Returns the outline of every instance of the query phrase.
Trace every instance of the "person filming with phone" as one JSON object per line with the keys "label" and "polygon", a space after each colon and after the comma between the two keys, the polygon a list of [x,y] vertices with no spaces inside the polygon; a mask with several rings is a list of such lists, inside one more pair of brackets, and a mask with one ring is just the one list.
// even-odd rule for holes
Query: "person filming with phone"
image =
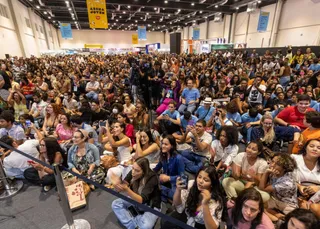
{"label": "person filming with phone", "polygon": [[[227,214],[226,209],[226,203],[221,185],[219,181],[218,174],[214,166],[209,165],[200,169],[190,189],[188,189],[188,183],[187,179],[182,179],[183,176],[177,178],[176,185],[176,190],[173,199],[173,204],[176,210],[169,214],[170,216],[179,220],[195,228],[200,229],[210,228],[215,229],[219,228],[220,222],[225,220]],[[168,228],[173,229],[180,228],[170,222],[161,220],[161,229]]]}

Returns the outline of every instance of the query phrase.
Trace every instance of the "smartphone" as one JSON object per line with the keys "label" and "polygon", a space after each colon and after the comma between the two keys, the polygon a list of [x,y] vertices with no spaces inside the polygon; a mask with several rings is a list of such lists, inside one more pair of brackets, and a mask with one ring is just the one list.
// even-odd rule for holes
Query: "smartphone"
{"label": "smartphone", "polygon": [[182,173],[180,177],[181,180],[183,184],[181,185],[183,185],[186,190],[188,186],[188,179],[189,179],[187,174]]}
{"label": "smartphone", "polygon": [[106,121],[99,121],[99,126],[106,126]]}
{"label": "smartphone", "polygon": [[30,164],[35,164],[35,162],[31,160],[26,161]]}
{"label": "smartphone", "polygon": [[29,127],[31,126],[31,121],[30,120],[26,120],[26,126]]}
{"label": "smartphone", "polygon": [[135,217],[139,215],[139,214],[135,207],[133,206],[131,206],[127,208],[131,214],[133,218],[134,217]]}

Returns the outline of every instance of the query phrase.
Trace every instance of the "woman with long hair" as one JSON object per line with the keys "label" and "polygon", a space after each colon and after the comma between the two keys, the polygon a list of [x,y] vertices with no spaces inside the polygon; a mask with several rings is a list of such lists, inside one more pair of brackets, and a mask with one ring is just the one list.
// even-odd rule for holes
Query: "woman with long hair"
{"label": "woman with long hair", "polygon": [[60,111],[59,106],[54,103],[50,103],[52,104],[48,104],[46,108],[46,114],[43,125],[42,129],[44,133],[45,136],[53,135],[56,128],[59,123],[60,117]]}
{"label": "woman with long hair", "polygon": [[[39,153],[40,153],[39,158],[42,162],[50,164],[50,165],[55,164],[61,164],[67,167],[67,158],[66,154],[59,144],[55,138],[51,137],[47,137],[43,138],[43,137],[39,130],[31,123],[31,128],[36,132],[39,138]],[[55,186],[55,182],[54,171],[36,162],[33,161],[29,163],[32,167],[25,170],[24,173],[24,177],[30,182],[37,185],[41,185],[43,187],[43,191],[47,192],[53,187]]]}
{"label": "woman with long hair", "polygon": [[132,146],[135,150],[135,154],[134,158],[138,158],[143,157],[147,158],[149,161],[151,168],[155,167],[159,161],[159,157],[160,149],[157,143],[153,140],[153,137],[150,129],[144,129],[136,133],[136,145]]}
{"label": "woman with long hair", "polygon": [[28,113],[28,111],[26,103],[27,102],[25,96],[18,90],[15,91],[11,90],[8,99],[8,104],[14,109],[14,113],[15,121],[19,121],[19,116]]}
{"label": "woman with long hair", "polygon": [[137,111],[133,119],[133,122],[134,128],[136,132],[141,129],[147,127],[149,127],[149,114],[147,112],[146,107],[143,103],[137,102],[136,107],[136,111]]}
{"label": "woman with long hair", "polygon": [[283,223],[281,224],[280,229],[297,229],[295,228],[304,229],[318,229],[320,225],[319,221],[315,215],[310,211],[305,209],[296,209],[294,210],[288,214],[286,216]]}
{"label": "woman with long hair", "polygon": [[265,147],[267,147],[271,150],[277,152],[281,151],[280,150],[280,140],[281,140],[288,142],[293,141],[298,141],[300,134],[298,129],[290,126],[275,126],[274,124],[274,120],[271,114],[265,114],[261,119],[259,127],[254,127],[252,131],[251,140],[254,141],[261,140],[261,141]]}
{"label": "woman with long hair", "polygon": [[295,160],[297,164],[298,187],[299,193],[301,196],[299,199],[299,203],[300,207],[309,209],[313,212],[320,218],[320,140],[316,139],[311,140],[307,141],[300,152],[300,154],[292,155]]}
{"label": "woman with long hair", "polygon": [[251,141],[247,146],[245,152],[238,154],[233,160],[232,165],[232,176],[227,178],[223,179],[222,184],[226,192],[228,199],[232,199],[237,198],[238,194],[245,189],[255,186],[255,189],[261,193],[264,202],[268,201],[270,197],[269,194],[258,189],[257,186],[263,174],[267,170],[268,165],[262,153],[263,147],[262,143],[259,141]]}
{"label": "woman with long hair", "polygon": [[111,183],[111,176],[114,175],[119,176],[119,178],[124,171],[124,165],[126,165],[127,166],[130,162],[132,158],[131,153],[132,150],[130,138],[125,135],[125,124],[123,123],[117,122],[113,123],[112,128],[112,133],[111,131],[108,123],[107,121],[105,129],[108,141],[108,144],[105,145],[105,149],[110,152],[113,152],[113,155],[118,158],[117,159],[119,163],[121,164],[117,166],[109,169],[108,168],[106,180],[107,185]]}
{"label": "woman with long hair", "polygon": [[71,126],[70,115],[66,113],[60,115],[60,122],[57,126],[55,130],[54,135],[58,140],[60,143],[66,141],[71,140],[73,136],[75,129]]}
{"label": "woman with long hair", "polygon": [[176,181],[177,177],[184,173],[185,169],[185,165],[183,157],[176,151],[177,144],[175,138],[171,135],[166,135],[162,140],[160,151],[160,160],[156,166],[153,170],[158,173],[162,170],[162,171],[159,177],[160,182],[161,186],[161,192],[162,200],[165,201],[168,199],[172,200],[176,187]]}
{"label": "woman with long hair", "polygon": [[232,208],[228,210],[229,217],[230,221],[228,223],[228,227],[234,228],[245,229],[274,229],[274,226],[272,222],[269,218],[264,212],[264,204],[262,198],[260,194],[255,188],[249,188],[242,191],[236,199]]}
{"label": "woman with long hair", "polygon": [[136,112],[136,108],[133,103],[132,105],[132,100],[130,96],[129,95],[125,95],[127,96],[124,96],[123,113],[126,114],[129,119],[132,119],[135,112]]}
{"label": "woman with long hair", "polygon": [[[153,208],[158,211],[160,211],[161,204],[159,184],[158,178],[156,173],[151,170],[149,164],[148,159],[144,158],[139,158],[133,163],[132,169],[123,181],[118,177],[114,175],[112,179],[114,184],[114,188],[119,192],[121,192],[132,199],[141,204],[145,204]],[[118,219],[126,228],[139,228],[152,229],[157,221],[157,216],[149,212],[145,212],[136,207],[130,203],[122,199],[117,199],[112,202],[112,208]],[[137,215],[132,214],[137,212]]]}
{"label": "woman with long hair", "polygon": [[[176,186],[177,186],[173,199],[173,204],[177,210],[173,212],[172,211],[171,216],[180,220],[195,228],[200,229],[210,228],[214,229],[219,228],[220,222],[226,219],[226,203],[223,190],[220,184],[218,174],[214,166],[209,165],[200,169],[193,184],[189,190],[187,188],[188,184],[183,181],[181,177],[177,178]],[[169,222],[162,221],[161,228],[180,228]]]}
{"label": "woman with long hair", "polygon": [[125,124],[125,135],[130,138],[132,144],[134,144],[135,143],[134,128],[132,124],[131,125],[130,120],[128,116],[128,115],[122,112],[121,112],[117,114],[117,121],[122,124]]}

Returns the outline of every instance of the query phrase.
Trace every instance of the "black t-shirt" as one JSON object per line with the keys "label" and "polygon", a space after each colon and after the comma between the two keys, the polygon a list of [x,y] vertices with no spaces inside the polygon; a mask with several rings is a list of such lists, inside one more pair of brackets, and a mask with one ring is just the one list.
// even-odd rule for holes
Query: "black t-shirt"
{"label": "black t-shirt", "polygon": [[241,89],[241,87],[239,86],[237,87],[233,90],[233,98],[239,97],[241,101],[245,101],[245,97],[247,96],[247,89],[245,88],[246,89]]}
{"label": "black t-shirt", "polygon": [[109,114],[106,110],[102,109],[99,109],[101,110],[97,113],[98,112],[92,112],[92,122],[94,122],[102,120],[107,120],[109,115]]}

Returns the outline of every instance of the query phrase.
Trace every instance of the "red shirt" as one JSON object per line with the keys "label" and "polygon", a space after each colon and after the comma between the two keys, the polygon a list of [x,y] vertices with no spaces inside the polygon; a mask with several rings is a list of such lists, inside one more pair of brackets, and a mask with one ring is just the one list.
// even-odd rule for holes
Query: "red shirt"
{"label": "red shirt", "polygon": [[[292,107],[288,107],[281,111],[277,116],[277,118],[279,118],[283,120],[291,125],[295,125],[300,127],[302,131],[303,130],[306,129],[306,125],[305,127],[303,123],[304,116],[305,118],[305,113],[300,113],[298,110],[297,106],[290,106]],[[316,111],[312,108],[307,108],[307,112],[310,111]]]}

